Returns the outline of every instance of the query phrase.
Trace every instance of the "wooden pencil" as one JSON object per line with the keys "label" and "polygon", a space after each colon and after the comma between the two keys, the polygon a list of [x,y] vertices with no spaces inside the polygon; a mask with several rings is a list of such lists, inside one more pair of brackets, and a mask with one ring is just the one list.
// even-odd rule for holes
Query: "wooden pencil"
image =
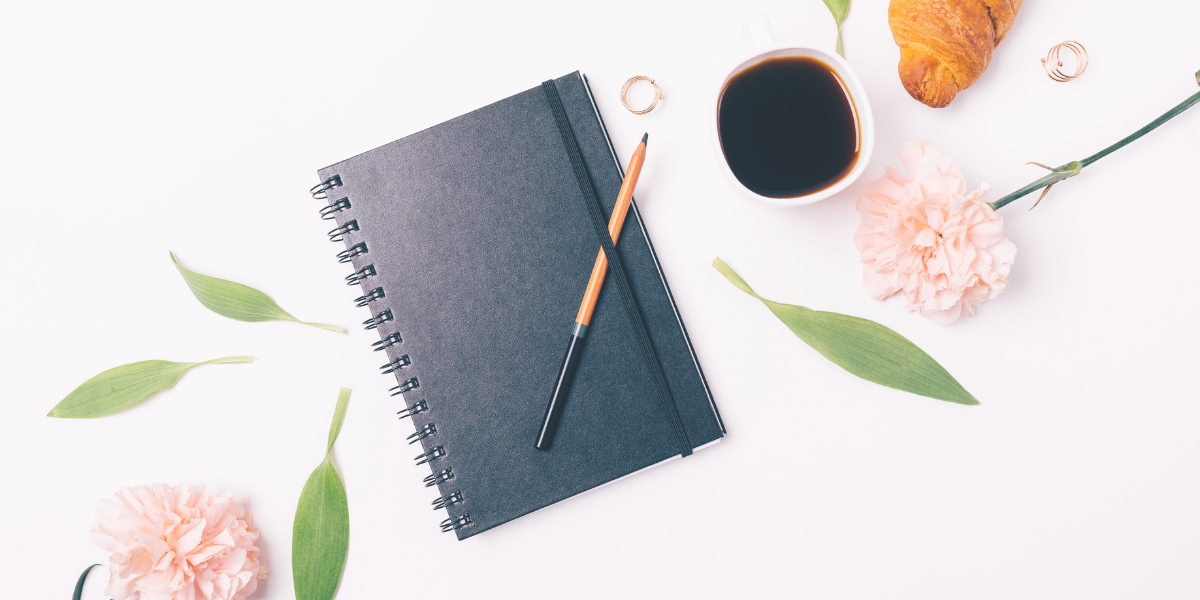
{"label": "wooden pencil", "polygon": [[[599,297],[608,268],[608,262],[602,248],[598,254],[574,323],[569,344],[534,446],[539,450],[549,450],[552,444],[579,363],[591,318]],[[616,244],[629,209],[636,184],[645,159],[648,137],[646,133],[632,155],[608,225],[608,231],[614,245]]]}

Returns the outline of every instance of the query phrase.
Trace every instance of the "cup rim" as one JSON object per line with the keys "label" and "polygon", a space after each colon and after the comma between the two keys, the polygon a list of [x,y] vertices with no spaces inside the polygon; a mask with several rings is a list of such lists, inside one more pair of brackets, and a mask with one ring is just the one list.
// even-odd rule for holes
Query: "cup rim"
{"label": "cup rim", "polygon": [[[874,145],[874,127],[873,118],[866,92],[856,74],[846,60],[831,49],[818,45],[787,43],[777,43],[754,49],[751,53],[730,62],[728,68],[724,69],[711,101],[710,121],[714,146],[720,167],[731,186],[749,198],[774,206],[791,207],[808,205],[832,196],[846,189],[865,172]],[[724,155],[719,132],[719,112],[720,98],[726,84],[732,76],[772,56],[765,55],[793,50],[806,52],[829,64],[847,87],[856,113],[859,127],[860,143],[858,158],[854,167],[837,183],[821,190],[801,196],[786,198],[775,198],[761,195],[746,187],[732,171]],[[788,54],[776,54],[783,57]]]}

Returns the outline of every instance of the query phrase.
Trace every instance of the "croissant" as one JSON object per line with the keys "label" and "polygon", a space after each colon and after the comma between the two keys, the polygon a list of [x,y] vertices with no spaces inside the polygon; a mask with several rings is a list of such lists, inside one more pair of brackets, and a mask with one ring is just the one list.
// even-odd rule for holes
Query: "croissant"
{"label": "croissant", "polygon": [[889,23],[894,39],[902,52],[898,70],[903,86],[913,98],[931,107],[938,108],[948,106],[957,94],[977,81],[989,64],[993,50],[1008,32],[1022,4],[1022,0],[891,0],[888,12]]}

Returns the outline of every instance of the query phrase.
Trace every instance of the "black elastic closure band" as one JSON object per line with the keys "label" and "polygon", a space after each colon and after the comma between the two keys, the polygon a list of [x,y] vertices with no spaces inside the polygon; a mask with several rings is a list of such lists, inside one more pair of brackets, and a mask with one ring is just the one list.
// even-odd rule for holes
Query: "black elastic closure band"
{"label": "black elastic closure band", "polygon": [[666,415],[683,457],[692,454],[692,446],[689,440],[676,404],[670,390],[660,361],[657,356],[644,319],[633,293],[625,268],[608,232],[607,222],[592,181],[559,95],[554,80],[547,80],[542,85],[570,160],[587,208],[615,281],[637,340],[652,374],[663,410]]}

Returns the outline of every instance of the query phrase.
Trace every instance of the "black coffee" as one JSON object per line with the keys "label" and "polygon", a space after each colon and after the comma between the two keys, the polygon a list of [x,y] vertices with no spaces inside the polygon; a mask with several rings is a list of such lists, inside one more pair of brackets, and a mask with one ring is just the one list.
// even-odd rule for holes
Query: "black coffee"
{"label": "black coffee", "polygon": [[761,195],[776,198],[791,198],[815,192],[835,184],[853,168],[858,157],[859,132],[853,103],[839,77],[824,62],[808,57],[779,57],[765,60],[740,72],[727,82],[720,97],[718,112],[720,141],[724,155],[733,173],[744,186]]}

